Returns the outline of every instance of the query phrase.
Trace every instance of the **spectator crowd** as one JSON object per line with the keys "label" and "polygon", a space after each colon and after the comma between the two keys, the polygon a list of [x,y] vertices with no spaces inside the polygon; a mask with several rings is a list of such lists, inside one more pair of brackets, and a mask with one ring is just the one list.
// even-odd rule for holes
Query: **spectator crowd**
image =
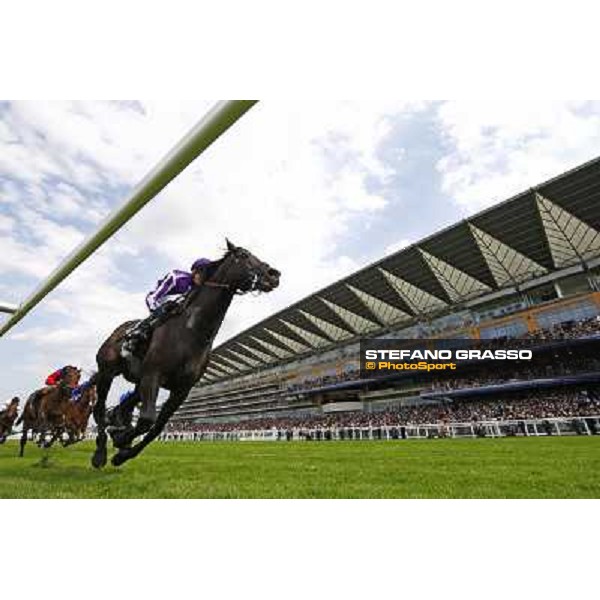
{"label": "spectator crowd", "polygon": [[[403,427],[424,424],[473,423],[492,421],[503,421],[537,419],[600,416],[600,385],[589,385],[584,389],[579,386],[494,393],[493,396],[433,402],[402,406],[395,409],[376,412],[342,412],[323,414],[308,414],[279,417],[261,417],[233,422],[216,419],[212,422],[189,422],[175,421],[167,425],[166,432],[190,433],[276,430],[289,437],[290,432],[316,429],[350,431],[357,428]],[[429,391],[442,391],[542,378],[566,376],[586,372],[600,371],[600,359],[593,356],[573,356],[552,361],[552,356],[543,364],[513,364],[508,367],[490,366],[477,367],[477,371],[466,377],[434,381]],[[515,339],[549,341],[574,339],[600,334],[600,316],[588,319],[568,321],[514,338],[500,338],[493,342],[508,342]],[[309,378],[285,385],[281,392],[292,393],[359,379],[361,371],[357,368],[348,368],[341,373]]]}
{"label": "spectator crowd", "polygon": [[432,380],[430,390],[436,392],[503,384],[513,382],[558,377],[563,377],[592,372],[600,372],[600,358],[588,356],[582,356],[565,360],[549,361],[544,364],[532,365],[521,363],[513,365],[508,368],[496,367],[480,367],[471,376],[444,380]]}
{"label": "spectator crowd", "polygon": [[424,424],[475,423],[485,421],[521,420],[560,417],[565,418],[595,416],[600,415],[600,387],[575,390],[567,388],[552,390],[538,390],[474,400],[459,400],[449,403],[424,404],[400,407],[396,409],[370,413],[356,411],[339,413],[251,419],[235,422],[189,423],[172,423],[168,425],[167,432],[223,432],[261,430],[289,430],[376,427],[394,427]]}
{"label": "spectator crowd", "polygon": [[[566,321],[545,329],[539,329],[514,338],[502,337],[487,341],[492,342],[496,345],[509,344],[512,340],[552,341],[584,338],[591,335],[600,334],[600,317],[594,317],[587,319]],[[578,364],[572,360],[567,363],[557,361],[553,364],[537,367],[533,371],[530,366],[525,366],[521,369],[508,376],[498,376],[497,367],[491,368],[489,378],[484,378],[485,384],[503,383],[513,379],[538,377],[562,376],[581,372],[587,368],[591,370],[597,370],[600,362],[594,359]],[[286,389],[287,393],[301,392],[339,383],[360,379],[360,371],[358,367],[350,368],[339,374],[329,374],[321,376],[304,378],[300,381],[287,384]],[[470,385],[468,380],[456,379],[452,382],[443,382],[451,386],[445,389],[455,389],[461,386],[466,387]],[[472,380],[472,385],[477,385],[482,381],[478,377]]]}

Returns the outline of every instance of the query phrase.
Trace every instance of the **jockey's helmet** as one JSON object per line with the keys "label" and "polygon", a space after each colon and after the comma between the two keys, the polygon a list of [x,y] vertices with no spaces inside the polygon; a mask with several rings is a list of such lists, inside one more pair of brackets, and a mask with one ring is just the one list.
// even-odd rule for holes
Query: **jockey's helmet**
{"label": "jockey's helmet", "polygon": [[206,258],[200,258],[195,261],[194,262],[191,267],[191,271],[195,271],[200,270],[205,267],[211,264],[213,262],[212,261]]}

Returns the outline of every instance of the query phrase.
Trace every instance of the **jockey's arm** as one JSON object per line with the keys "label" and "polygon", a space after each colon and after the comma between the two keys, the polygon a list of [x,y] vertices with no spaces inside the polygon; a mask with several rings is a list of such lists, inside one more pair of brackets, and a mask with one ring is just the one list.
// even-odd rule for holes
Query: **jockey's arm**
{"label": "jockey's arm", "polygon": [[172,293],[176,286],[176,275],[175,271],[171,271],[160,281],[155,289],[146,296],[146,303],[150,311],[154,312],[162,302],[164,298]]}
{"label": "jockey's arm", "polygon": [[54,372],[46,378],[45,384],[49,386],[57,385],[61,380],[63,376],[63,371],[62,369],[58,369],[58,370]]}
{"label": "jockey's arm", "polygon": [[179,271],[173,270],[166,275],[158,284],[155,290],[149,293],[146,298],[146,303],[150,311],[153,312],[163,303],[166,297],[176,294],[182,294],[189,285],[188,281],[190,278],[188,274]]}

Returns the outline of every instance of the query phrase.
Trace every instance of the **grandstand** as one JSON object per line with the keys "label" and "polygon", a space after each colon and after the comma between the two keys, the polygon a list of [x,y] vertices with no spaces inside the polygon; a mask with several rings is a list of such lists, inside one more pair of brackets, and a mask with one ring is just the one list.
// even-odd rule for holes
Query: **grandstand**
{"label": "grandstand", "polygon": [[[583,337],[596,345],[595,334],[600,331],[600,157],[426,238],[312,294],[233,337],[215,348],[205,375],[173,418],[173,427],[225,428],[232,423],[257,423],[264,419],[323,420],[329,415],[366,414],[416,410],[443,402],[467,402],[457,387],[438,383],[405,376],[383,381],[359,379],[358,344],[362,337],[389,338],[472,338],[481,340],[509,337],[562,340],[569,355],[558,361],[563,368],[539,374],[550,390],[572,386],[566,394],[595,401],[598,366],[585,361],[590,355],[590,346],[573,353],[572,346]],[[508,380],[493,381],[497,395],[508,393]],[[537,384],[531,382],[517,393],[528,395]],[[473,375],[483,391],[482,372]]]}

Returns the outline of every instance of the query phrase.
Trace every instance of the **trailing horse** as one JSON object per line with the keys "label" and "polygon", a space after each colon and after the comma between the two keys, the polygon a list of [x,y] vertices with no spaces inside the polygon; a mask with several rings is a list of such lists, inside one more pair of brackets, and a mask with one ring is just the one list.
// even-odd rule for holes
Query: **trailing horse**
{"label": "trailing horse", "polygon": [[4,443],[10,434],[14,423],[18,415],[18,409],[20,401],[19,397],[14,397],[5,409],[0,412],[0,444]]}
{"label": "trailing horse", "polygon": [[[97,378],[98,397],[93,414],[98,427],[95,452],[92,458],[92,466],[102,468],[107,462],[107,432],[111,435],[115,446],[121,450],[110,461],[117,466],[136,456],[160,434],[165,424],[187,397],[189,392],[204,372],[214,340],[235,294],[242,294],[253,291],[268,292],[278,287],[280,273],[245,250],[227,241],[227,251],[223,258],[212,265],[204,282],[190,291],[181,310],[154,330],[143,358],[122,358],[121,349],[126,333],[134,322],[127,322],[118,327],[99,349],[97,356],[98,371]],[[117,424],[123,427],[107,430],[106,401],[113,379],[121,374],[129,381],[136,384],[135,392],[130,399],[112,411],[114,418],[108,425]],[[156,415],[156,401],[158,392],[161,387],[170,391],[170,396]],[[131,425],[130,415],[136,402],[141,402],[140,414],[135,427]],[[140,435],[144,436],[141,441],[132,446],[133,441]]]}
{"label": "trailing horse", "polygon": [[63,431],[68,435],[67,439],[62,441],[63,446],[67,446],[83,440],[92,411],[97,399],[96,384],[96,373],[90,377],[90,378],[82,387],[84,388],[78,400],[69,402],[65,408]]}
{"label": "trailing horse", "polygon": [[[81,371],[74,367],[67,367],[63,380],[60,384],[56,386],[43,388],[32,393],[27,400],[23,412],[15,424],[23,423],[20,444],[19,456],[23,457],[28,433],[32,431],[32,439],[38,434],[38,446],[50,447],[60,435],[64,429],[64,414],[71,397],[72,390],[79,382]],[[46,435],[49,431],[52,435],[51,439],[46,442]]]}

